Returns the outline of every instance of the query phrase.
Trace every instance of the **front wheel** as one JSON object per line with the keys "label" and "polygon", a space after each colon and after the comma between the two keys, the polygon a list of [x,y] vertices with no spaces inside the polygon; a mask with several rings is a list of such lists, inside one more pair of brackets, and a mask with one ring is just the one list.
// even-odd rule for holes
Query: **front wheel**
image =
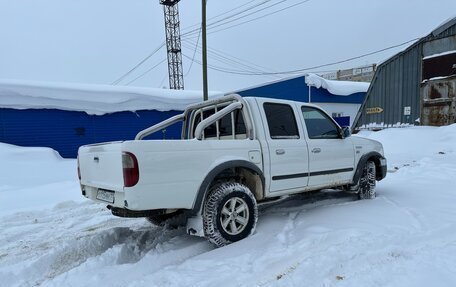
{"label": "front wheel", "polygon": [[372,199],[376,197],[376,193],[375,189],[376,185],[376,167],[374,162],[372,161],[368,161],[364,167],[359,181],[358,188],[358,198],[361,199]]}
{"label": "front wheel", "polygon": [[248,187],[242,184],[234,182],[227,182],[214,186],[211,190],[204,206],[203,217],[204,234],[209,241],[218,247],[224,246],[234,242],[245,238],[254,232],[258,216],[258,210],[256,201],[254,196]]}

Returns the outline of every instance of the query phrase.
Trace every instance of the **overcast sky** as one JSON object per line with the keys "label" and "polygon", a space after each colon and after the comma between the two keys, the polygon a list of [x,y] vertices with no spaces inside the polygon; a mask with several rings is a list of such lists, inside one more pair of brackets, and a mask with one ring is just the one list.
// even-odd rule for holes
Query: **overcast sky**
{"label": "overcast sky", "polygon": [[[310,67],[346,59],[401,43],[427,34],[447,19],[456,16],[456,0],[312,0],[260,19],[222,31],[218,30],[303,2],[302,0],[237,0],[233,1],[209,0],[207,4],[208,19],[223,14],[209,23],[229,17],[229,24],[208,30],[209,64],[223,70],[276,72]],[[165,38],[163,9],[158,0],[0,0],[0,79],[15,79],[39,81],[110,84],[128,71],[163,43]],[[133,80],[167,57],[164,46],[139,68],[123,80],[120,85],[159,87],[168,87],[168,73],[166,61],[135,81]],[[267,76],[237,75],[209,69],[209,90],[230,91],[276,80],[278,76]],[[198,35],[196,32],[192,37],[187,36],[183,44],[185,83],[185,89],[201,90],[201,66],[195,62],[187,74],[193,56]],[[201,0],[182,0],[179,4],[182,33],[199,27],[201,15]],[[317,70],[333,70],[381,62],[407,46],[398,48],[354,61]],[[201,55],[197,51],[195,59],[201,62]],[[240,66],[239,61],[249,66]],[[222,21],[212,25],[221,25]],[[286,78],[291,75],[279,75]]]}

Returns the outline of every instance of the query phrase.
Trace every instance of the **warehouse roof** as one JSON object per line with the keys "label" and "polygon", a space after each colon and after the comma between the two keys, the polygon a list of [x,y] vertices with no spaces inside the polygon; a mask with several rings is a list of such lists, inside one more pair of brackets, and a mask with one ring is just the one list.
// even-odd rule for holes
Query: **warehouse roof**
{"label": "warehouse roof", "polygon": [[325,79],[315,74],[311,73],[307,73],[299,76],[295,76],[287,78],[282,79],[275,81],[262,84],[251,87],[236,91],[237,92],[241,92],[279,83],[298,79],[302,78],[304,83],[311,86],[318,88],[322,88],[326,90],[333,95],[340,96],[346,96],[361,92],[366,93],[369,87],[369,83],[363,82],[346,81],[330,80]]}
{"label": "warehouse roof", "polygon": [[[56,83],[36,82],[12,80],[0,80],[0,108],[27,109],[57,109],[75,111],[82,111],[88,114],[100,115],[110,113],[124,111],[151,110],[165,111],[172,110],[182,110],[188,105],[202,100],[202,91],[182,91],[153,88],[147,88],[120,86],[79,84],[67,83]],[[212,92],[209,94],[212,96],[222,93]]]}

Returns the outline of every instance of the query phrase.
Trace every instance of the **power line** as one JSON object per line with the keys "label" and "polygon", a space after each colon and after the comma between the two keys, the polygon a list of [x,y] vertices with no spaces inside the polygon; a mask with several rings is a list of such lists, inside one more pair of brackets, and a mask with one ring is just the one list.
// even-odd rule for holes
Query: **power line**
{"label": "power line", "polygon": [[126,73],[110,84],[112,85],[116,85],[120,83],[120,82],[134,71],[145,62],[161,49],[165,44],[165,42],[164,42],[159,46],[152,52],[147,56],[131,69]]}
{"label": "power line", "polygon": [[[248,68],[258,69],[257,70],[263,69],[261,70],[271,70],[267,68],[248,61],[229,54],[225,52],[218,50],[214,48],[208,47],[208,50],[215,54],[219,55],[221,57],[230,58],[229,60],[233,62],[235,62],[245,66],[249,66],[245,64],[244,63],[244,62],[250,64],[252,65]],[[189,39],[185,39],[184,42],[187,42],[193,46],[196,45]],[[201,49],[201,47],[202,46],[198,45],[198,48]],[[258,68],[256,68],[252,66],[256,66]],[[239,61],[232,60],[235,59]]]}
{"label": "power line", "polygon": [[[215,19],[229,13],[230,12],[234,11],[247,5],[252,4],[250,3],[255,1],[249,1],[241,5],[224,12],[218,15],[208,18],[208,21]],[[189,26],[185,28],[184,29],[184,30],[199,26],[200,24],[199,22],[198,24],[194,24]]]}
{"label": "power line", "polygon": [[[222,19],[212,22],[207,25],[208,27],[215,24],[231,18],[239,15],[258,7],[271,1],[273,0],[264,0],[264,1],[258,4],[248,7],[247,8],[236,13],[228,16]],[[208,18],[209,21],[225,15],[232,11],[236,10],[249,4],[251,4],[251,2],[249,2],[232,9],[224,12],[220,14],[209,19]],[[186,32],[183,33],[182,36],[195,33],[199,30],[197,29],[193,29],[193,30]],[[194,27],[199,25],[197,24],[191,26],[184,29],[185,30],[189,29],[190,27]]]}
{"label": "power line", "polygon": [[[225,68],[213,65],[208,65],[208,69],[209,68],[216,71],[224,72],[226,73],[227,71],[234,72],[238,72],[240,71],[230,70],[232,71],[225,69]],[[338,70],[336,70],[328,70],[324,71],[312,71],[315,73],[334,72]],[[196,63],[200,65],[202,65],[203,64],[199,61],[195,60]],[[184,57],[190,59],[190,57],[184,54],[183,55]],[[262,74],[263,75],[254,75],[257,76],[266,76]],[[281,79],[284,77],[279,77],[277,78]],[[238,73],[233,73],[236,74]]]}
{"label": "power line", "polygon": [[257,17],[246,21],[229,26],[218,30],[212,31],[209,33],[208,34],[216,33],[222,31],[230,29],[241,25],[255,21],[266,17],[283,11],[294,7],[308,2],[312,0],[305,0],[294,4],[275,11]]}
{"label": "power line", "polygon": [[[228,54],[209,47],[208,46],[209,56],[213,58],[217,61],[222,62],[228,65],[233,67],[238,68],[243,71],[248,72],[252,71],[264,72],[268,70],[270,71],[270,69],[256,65],[256,64],[252,63],[252,65],[249,65],[243,62],[248,62],[248,61],[233,56]],[[188,44],[193,46],[195,44],[191,43],[190,44],[189,40],[185,40],[184,42],[189,42],[189,43]],[[271,77],[277,78],[277,76],[275,75],[267,75]],[[199,45],[198,47],[198,51],[199,53],[201,48]]]}
{"label": "power line", "polygon": [[[229,13],[238,9],[246,6],[255,2],[255,0],[253,1],[249,1],[241,5],[229,10],[224,12],[221,14],[217,15],[213,17],[208,18],[209,21],[213,20],[224,15]],[[270,0],[266,1],[264,2],[267,2],[272,1]],[[263,1],[262,3],[256,5],[262,5]]]}
{"label": "power line", "polygon": [[[221,71],[227,71],[235,73],[239,73],[244,72],[241,70],[233,70],[225,69],[225,68],[213,65],[209,65],[208,63],[208,67],[214,70]],[[194,62],[195,62],[200,65],[202,65],[202,62],[195,59]],[[184,54],[183,55],[184,57],[188,59],[190,59],[192,58]]]}
{"label": "power line", "polygon": [[278,5],[282,3],[288,1],[286,0],[281,0],[281,1],[274,3],[270,5],[257,10],[242,16],[236,18],[229,21],[224,22],[214,26],[211,26],[211,29],[213,29],[236,21],[243,18],[253,15],[270,8]]}
{"label": "power line", "polygon": [[189,68],[186,73],[185,76],[187,76],[191,70],[195,58],[196,52],[198,48],[198,44],[200,39],[202,28],[202,27],[201,25],[199,32],[197,41],[195,47],[193,54],[192,60],[190,64]]}
{"label": "power line", "polygon": [[154,69],[167,60],[168,59],[164,59],[162,60],[152,67],[137,77],[126,84],[127,86],[134,82],[148,73]]}
{"label": "power line", "polygon": [[[232,18],[259,7],[272,1],[273,0],[266,0],[260,3],[249,7],[237,13],[233,14],[221,19],[209,24],[209,27],[214,25],[217,23],[223,22]],[[281,1],[260,9],[252,12],[246,15],[239,16],[242,17],[240,18],[246,17],[250,16],[249,15],[257,13],[261,11],[277,5],[288,0],[281,0]],[[229,23],[236,20],[237,19],[234,19],[218,25],[223,25],[227,23]]]}
{"label": "power line", "polygon": [[165,75],[161,81],[158,87],[161,88],[159,87],[163,87],[164,81],[165,81],[167,77],[166,73]]}
{"label": "power line", "polygon": [[227,70],[223,70],[223,68],[218,67],[214,70],[217,70],[221,72],[242,75],[253,75],[251,76],[270,75],[290,74],[303,73],[301,72],[312,70],[335,65],[351,61],[379,53],[402,46],[420,39],[419,37],[414,39],[410,40],[400,44],[395,45],[385,48],[372,52],[364,54],[358,56],[335,62],[325,64],[306,68],[286,71],[278,72],[266,72],[262,73],[254,72],[232,71]]}
{"label": "power line", "polygon": [[[265,10],[278,5],[284,2],[289,1],[287,0],[282,0],[265,7],[256,10],[250,13],[241,16],[240,17],[239,15],[254,8],[258,8],[259,6],[260,5],[265,4],[271,0],[269,0],[261,3],[255,6],[252,6],[239,13],[231,15],[227,17],[212,23],[208,24],[208,30],[210,30],[239,20],[258,13]],[[191,36],[195,34],[197,30],[193,30],[183,34],[182,36]],[[234,17],[239,16],[237,18],[229,20],[230,21],[225,21],[226,20]],[[223,22],[224,20],[224,24],[219,22]],[[309,1],[311,0],[306,0]]]}

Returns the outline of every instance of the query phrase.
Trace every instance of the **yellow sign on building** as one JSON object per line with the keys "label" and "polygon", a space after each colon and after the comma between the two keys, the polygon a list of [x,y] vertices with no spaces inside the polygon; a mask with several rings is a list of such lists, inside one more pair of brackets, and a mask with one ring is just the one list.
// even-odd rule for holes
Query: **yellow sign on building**
{"label": "yellow sign on building", "polygon": [[378,114],[383,112],[383,109],[379,107],[375,107],[371,108],[367,108],[366,111],[367,114]]}

